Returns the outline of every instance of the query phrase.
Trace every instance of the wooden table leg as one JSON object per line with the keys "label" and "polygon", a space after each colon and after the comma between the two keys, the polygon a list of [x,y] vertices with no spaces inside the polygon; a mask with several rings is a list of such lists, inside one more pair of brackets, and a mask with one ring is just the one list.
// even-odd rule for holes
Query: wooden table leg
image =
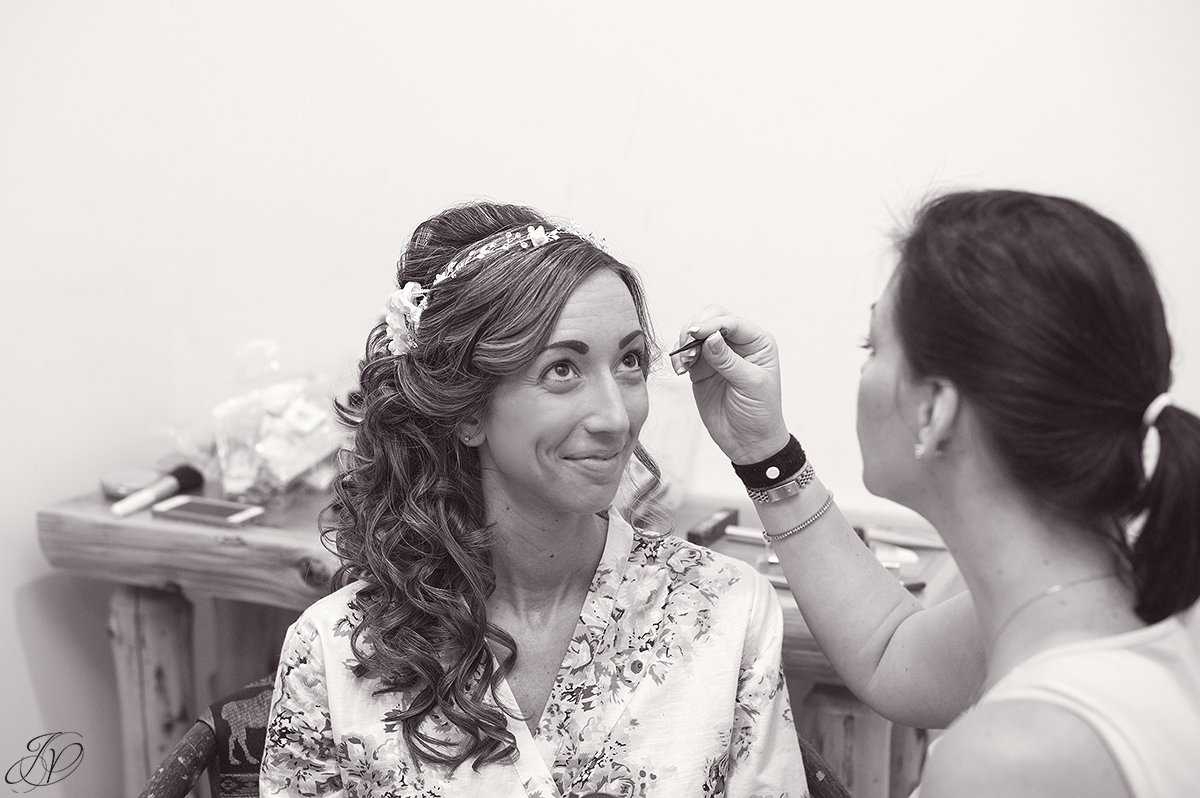
{"label": "wooden table leg", "polygon": [[889,798],[907,798],[918,785],[925,760],[929,739],[927,730],[894,724],[891,737],[889,792]]}
{"label": "wooden table leg", "polygon": [[907,796],[916,783],[924,755],[924,733],[894,724],[867,708],[845,686],[815,685],[805,700],[801,712],[801,732],[817,749],[855,798],[893,798]]}
{"label": "wooden table leg", "polygon": [[110,604],[109,632],[114,656],[124,751],[124,773],[127,795],[139,794],[160,762],[186,734],[195,721],[194,701],[191,603],[178,593],[122,585],[114,591]]}

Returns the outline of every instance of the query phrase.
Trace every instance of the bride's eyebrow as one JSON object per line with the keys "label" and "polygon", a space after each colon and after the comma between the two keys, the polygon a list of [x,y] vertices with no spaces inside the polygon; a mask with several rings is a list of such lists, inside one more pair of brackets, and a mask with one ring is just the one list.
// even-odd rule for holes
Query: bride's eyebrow
{"label": "bride's eyebrow", "polygon": [[[570,339],[566,340],[553,342],[544,347],[543,352],[556,348],[563,348],[570,349],[577,352],[582,355],[586,355],[590,351],[590,347],[587,344],[577,340]],[[619,348],[623,348],[640,336],[644,336],[644,331],[639,329],[629,333],[623,337],[619,343]]]}
{"label": "bride's eyebrow", "polygon": [[563,348],[570,349],[577,352],[582,355],[586,355],[589,350],[588,345],[578,340],[564,340],[547,344],[542,351],[545,352],[557,348]]}

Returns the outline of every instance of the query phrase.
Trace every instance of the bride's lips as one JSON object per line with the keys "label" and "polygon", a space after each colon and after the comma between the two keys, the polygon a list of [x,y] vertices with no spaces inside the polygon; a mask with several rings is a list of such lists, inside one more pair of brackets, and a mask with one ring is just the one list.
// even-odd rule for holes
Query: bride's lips
{"label": "bride's lips", "polygon": [[619,471],[622,465],[621,451],[615,452],[600,452],[563,457],[589,473],[601,477],[610,477],[614,471]]}

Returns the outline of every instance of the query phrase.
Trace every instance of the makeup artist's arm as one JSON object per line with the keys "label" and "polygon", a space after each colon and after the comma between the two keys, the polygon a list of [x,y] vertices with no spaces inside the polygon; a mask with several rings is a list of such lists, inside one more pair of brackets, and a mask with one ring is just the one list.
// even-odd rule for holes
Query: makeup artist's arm
{"label": "makeup artist's arm", "polygon": [[[815,524],[773,545],[807,625],[843,681],[868,707],[897,722],[924,728],[943,728],[967,707],[984,676],[983,648],[969,596],[965,593],[927,610],[871,555],[835,504]],[[712,306],[693,317],[686,329],[707,338],[702,356],[689,371],[699,412],[713,439],[733,462],[748,463],[762,461],[782,449],[790,437],[782,413],[778,355],[774,338],[753,323]],[[819,479],[792,498],[756,506],[765,531],[776,535],[810,517],[824,502],[829,492]]]}

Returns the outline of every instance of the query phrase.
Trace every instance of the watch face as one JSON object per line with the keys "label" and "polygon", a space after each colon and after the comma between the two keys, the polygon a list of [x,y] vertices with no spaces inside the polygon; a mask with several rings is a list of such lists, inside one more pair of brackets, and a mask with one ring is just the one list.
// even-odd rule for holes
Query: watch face
{"label": "watch face", "polygon": [[768,503],[780,500],[797,494],[813,482],[815,472],[811,464],[806,462],[797,475],[785,482],[767,487],[747,487],[747,493],[754,503]]}

